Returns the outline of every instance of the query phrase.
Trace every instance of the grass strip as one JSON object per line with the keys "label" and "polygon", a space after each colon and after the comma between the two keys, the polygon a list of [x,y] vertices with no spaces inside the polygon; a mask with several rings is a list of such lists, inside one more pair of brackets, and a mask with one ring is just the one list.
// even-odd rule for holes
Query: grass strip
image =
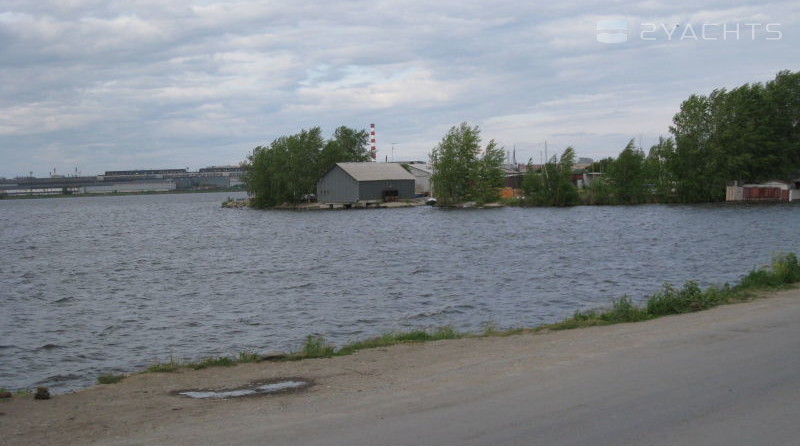
{"label": "grass strip", "polygon": [[669,284],[665,284],[660,291],[649,297],[643,306],[636,305],[626,296],[613,301],[609,309],[578,311],[573,316],[560,322],[539,326],[537,330],[549,329],[559,330],[610,324],[642,321],[669,315],[700,311],[725,304],[740,302],[752,299],[755,292],[762,291],[783,289],[800,282],[800,265],[795,253],[776,255],[770,267],[753,270],[745,276],[735,285],[711,286],[703,290],[695,281],[687,281],[680,290]]}
{"label": "grass strip", "polygon": [[123,380],[127,376],[123,374],[118,374],[108,373],[110,374],[105,374],[98,376],[97,380],[98,384],[115,384]]}

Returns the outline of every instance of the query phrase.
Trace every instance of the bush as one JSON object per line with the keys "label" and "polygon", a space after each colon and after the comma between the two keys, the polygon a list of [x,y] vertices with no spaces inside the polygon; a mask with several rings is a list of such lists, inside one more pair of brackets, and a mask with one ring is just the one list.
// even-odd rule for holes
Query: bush
{"label": "bush", "polygon": [[206,358],[198,362],[189,364],[187,365],[196,370],[203,369],[209,367],[221,367],[219,366],[229,367],[234,366],[238,363],[235,360],[227,357],[220,357],[216,358]]}
{"label": "bush", "polygon": [[625,294],[622,298],[612,301],[612,307],[610,311],[605,312],[600,315],[602,319],[610,323],[635,322],[645,320],[649,318],[648,312],[644,309],[635,305],[629,297]]}
{"label": "bush", "polygon": [[334,347],[326,342],[322,336],[313,336],[309,335],[306,339],[306,341],[303,347],[302,354],[304,357],[309,358],[330,357],[334,355],[335,351]]}
{"label": "bush", "polygon": [[778,289],[783,288],[788,285],[800,282],[800,267],[797,256],[793,253],[780,255],[775,257],[770,268],[764,268],[752,271],[747,275],[741,279],[740,283],[737,288],[741,290],[756,289]]}
{"label": "bush", "polygon": [[153,373],[167,373],[174,372],[178,370],[180,366],[172,357],[168,363],[161,363],[152,365],[147,368],[147,371]]}
{"label": "bush", "polygon": [[661,290],[648,299],[646,309],[647,313],[653,316],[659,316],[697,311],[704,309],[704,304],[703,293],[696,282],[688,281],[681,290],[676,290],[671,284],[665,284]]}
{"label": "bush", "polygon": [[110,373],[98,376],[97,381],[100,384],[115,384],[121,381],[126,377],[122,374],[117,375]]}
{"label": "bush", "polygon": [[262,361],[262,357],[256,353],[250,352],[240,352],[237,361],[239,363],[256,363]]}

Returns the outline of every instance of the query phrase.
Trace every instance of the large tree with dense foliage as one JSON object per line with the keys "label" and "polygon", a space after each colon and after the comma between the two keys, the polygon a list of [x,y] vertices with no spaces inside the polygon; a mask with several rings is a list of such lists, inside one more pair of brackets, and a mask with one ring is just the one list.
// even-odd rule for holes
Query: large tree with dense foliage
{"label": "large tree with dense foliage", "polygon": [[722,89],[715,90],[707,96],[693,95],[682,103],[670,129],[675,138],[675,149],[665,160],[673,181],[677,200],[690,202],[723,200],[726,183],[731,181],[756,182],[772,179],[790,179],[789,175],[800,167],[800,74],[784,71],[765,84],[746,84],[729,91]]}
{"label": "large tree with dense foliage", "polygon": [[644,188],[647,183],[645,157],[644,152],[636,147],[633,138],[622,151],[618,157],[608,167],[606,174],[606,180],[611,187],[611,192],[618,203],[625,204],[635,204],[647,201],[648,191]]}
{"label": "large tree with dense foliage", "polygon": [[371,157],[368,149],[368,140],[369,136],[366,130],[357,130],[349,128],[345,126],[341,126],[335,130],[331,139],[326,142],[325,146],[320,155],[318,166],[320,172],[320,176],[326,172],[338,162],[365,162],[370,161]]}
{"label": "large tree with dense foliage", "polygon": [[317,180],[330,168],[338,162],[367,161],[369,157],[366,131],[352,129],[342,126],[337,129],[330,140],[325,141],[319,127],[303,130],[296,134],[277,138],[268,146],[259,146],[253,149],[246,162],[245,184],[252,198],[251,202],[254,207],[273,207],[278,205],[299,203],[314,193]]}
{"label": "large tree with dense foliage", "polygon": [[529,163],[528,171],[523,179],[523,190],[527,204],[537,206],[572,206],[578,204],[579,198],[578,190],[571,179],[575,163],[575,150],[571,147],[566,147],[560,158],[555,155],[543,165],[540,171],[536,172]]}
{"label": "large tree with dense foliage", "polygon": [[652,146],[649,150],[645,163],[645,177],[649,184],[653,186],[654,200],[664,202],[671,201],[673,185],[672,176],[666,165],[667,160],[672,156],[675,150],[674,140],[670,138],[659,137],[658,143]]}
{"label": "large tree with dense foliage", "polygon": [[501,168],[505,153],[492,139],[485,148],[481,150],[481,138],[478,126],[471,127],[465,122],[457,126],[453,126],[431,153],[431,162],[433,169],[432,182],[434,194],[441,205],[447,206],[466,201],[490,202],[498,199],[499,190],[502,186],[504,173]]}

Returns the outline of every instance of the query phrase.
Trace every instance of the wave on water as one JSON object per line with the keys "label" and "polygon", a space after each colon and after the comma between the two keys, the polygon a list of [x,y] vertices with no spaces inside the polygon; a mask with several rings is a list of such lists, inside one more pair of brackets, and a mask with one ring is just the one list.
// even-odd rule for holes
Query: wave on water
{"label": "wave on water", "polygon": [[44,345],[43,345],[33,350],[36,351],[50,351],[64,348],[64,346],[56,344],[49,343]]}
{"label": "wave on water", "polygon": [[60,304],[70,302],[75,300],[76,299],[72,296],[67,296],[69,297],[64,297],[51,302],[51,303],[56,304]]}
{"label": "wave on water", "polygon": [[[395,330],[431,329],[445,325],[462,332],[478,331],[486,321],[508,328],[555,322],[583,309],[600,307],[626,294],[636,301],[659,290],[664,281],[679,285],[688,280],[720,284],[737,280],[747,271],[769,263],[776,251],[800,252],[796,206],[617,206],[454,212],[426,207],[369,212],[226,212],[218,206],[229,194],[185,194],[81,199],[19,200],[0,202],[10,231],[0,231],[0,246],[14,247],[14,262],[0,269],[0,387],[19,389],[42,383],[58,393],[93,385],[98,375],[113,370],[136,372],[145,364],[213,355],[290,350],[301,346],[306,336],[318,334],[334,344]],[[766,237],[735,237],[730,234],[770,234]]]}

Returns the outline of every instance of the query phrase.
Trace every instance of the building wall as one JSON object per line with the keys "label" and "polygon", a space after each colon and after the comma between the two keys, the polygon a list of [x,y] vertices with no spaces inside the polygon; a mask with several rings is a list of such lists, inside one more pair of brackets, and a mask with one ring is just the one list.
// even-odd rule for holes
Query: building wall
{"label": "building wall", "polygon": [[415,177],[415,193],[421,195],[430,195],[431,191],[431,184],[430,180],[431,176],[431,173],[417,168],[413,165],[409,165],[410,169],[410,173]]}
{"label": "building wall", "polygon": [[331,170],[329,170],[317,184],[317,201],[321,203],[353,203],[358,201],[358,196],[359,190],[358,183],[338,166],[334,166]]}
{"label": "building wall", "polygon": [[184,189],[201,188],[205,187],[210,188],[229,188],[232,184],[231,177],[217,176],[194,176],[192,177],[177,178],[174,180],[177,185],[177,189]]}
{"label": "building wall", "polygon": [[415,195],[415,183],[414,179],[402,180],[356,181],[339,166],[335,166],[325,174],[317,184],[317,202],[322,203],[355,203],[359,201],[383,201],[385,190],[398,190],[398,199],[413,199]]}
{"label": "building wall", "polygon": [[767,185],[728,186],[726,189],[726,201],[792,201],[800,199],[800,190],[794,189],[790,189],[788,185],[777,183],[767,183]]}
{"label": "building wall", "polygon": [[726,201],[743,201],[744,197],[743,196],[743,188],[739,186],[726,186]]}
{"label": "building wall", "polygon": [[743,197],[745,201],[788,201],[788,189],[784,190],[777,187],[760,187],[756,186],[752,187],[746,186],[743,189]]}
{"label": "building wall", "polygon": [[415,196],[415,180],[382,180],[380,181],[367,181],[359,183],[359,200],[375,201],[384,199],[384,191],[391,190],[398,190],[398,199],[413,199]]}

